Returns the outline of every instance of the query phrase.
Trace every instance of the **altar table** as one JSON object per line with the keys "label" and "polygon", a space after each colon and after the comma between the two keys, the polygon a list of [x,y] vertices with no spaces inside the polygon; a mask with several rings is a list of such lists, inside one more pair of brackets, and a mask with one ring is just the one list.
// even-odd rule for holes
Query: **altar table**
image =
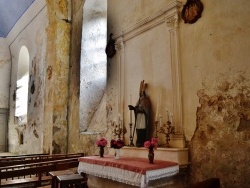
{"label": "altar table", "polygon": [[[166,161],[159,160],[155,160],[153,164],[149,164],[149,160],[145,158],[125,157],[120,157],[120,159],[116,159],[112,156],[104,156],[103,158],[98,156],[89,156],[85,157],[80,157],[79,160],[78,172],[81,173],[83,172],[87,174],[92,176],[99,177],[112,180],[133,186],[144,188],[149,187],[153,187],[156,183],[158,188],[161,183],[162,185],[166,184],[168,179],[179,172],[179,167],[178,163]],[[108,186],[99,185],[99,187],[106,187]]]}

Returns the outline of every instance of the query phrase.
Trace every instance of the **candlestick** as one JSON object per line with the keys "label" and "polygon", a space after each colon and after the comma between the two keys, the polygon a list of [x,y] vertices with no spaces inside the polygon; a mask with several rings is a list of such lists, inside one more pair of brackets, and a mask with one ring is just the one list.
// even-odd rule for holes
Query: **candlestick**
{"label": "candlestick", "polygon": [[[132,110],[130,110],[130,124],[132,124]],[[130,93],[130,105],[132,105],[132,95]]]}
{"label": "candlestick", "polygon": [[130,138],[129,142],[129,146],[134,146],[133,142],[132,129],[132,123],[129,123],[130,131],[130,137],[128,138]]}
{"label": "candlestick", "polygon": [[[170,121],[169,121],[161,127],[160,126],[160,130],[157,132],[164,134],[165,134],[166,138],[166,142],[165,147],[170,147],[170,143],[169,145],[170,140],[170,136],[171,134],[175,134],[175,131],[173,126],[172,126]],[[166,126],[166,130],[165,128]]]}

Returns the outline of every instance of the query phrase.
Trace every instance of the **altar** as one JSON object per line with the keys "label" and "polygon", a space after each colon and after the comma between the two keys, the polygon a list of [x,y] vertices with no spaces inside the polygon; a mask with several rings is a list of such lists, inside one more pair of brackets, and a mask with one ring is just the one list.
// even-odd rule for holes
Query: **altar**
{"label": "altar", "polygon": [[148,159],[144,158],[132,157],[122,157],[119,159],[114,159],[114,156],[108,155],[103,157],[95,156],[91,156],[83,157],[79,158],[78,174],[83,172],[88,175],[88,186],[91,188],[109,188],[113,187],[118,188],[139,187],[143,188],[156,187],[165,187],[169,182],[169,178],[173,176],[179,172],[179,164],[174,162],[158,160],[154,160],[154,164],[149,164]]}

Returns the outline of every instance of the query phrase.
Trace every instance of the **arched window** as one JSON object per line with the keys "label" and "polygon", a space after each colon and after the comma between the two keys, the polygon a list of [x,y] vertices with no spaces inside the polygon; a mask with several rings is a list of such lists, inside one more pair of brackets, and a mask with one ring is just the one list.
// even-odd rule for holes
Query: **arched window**
{"label": "arched window", "polygon": [[16,101],[15,116],[17,119],[17,123],[20,125],[27,123],[27,114],[28,98],[28,94],[29,74],[29,54],[28,49],[24,46],[22,46],[19,53],[18,66],[17,73],[17,77],[16,96]]}

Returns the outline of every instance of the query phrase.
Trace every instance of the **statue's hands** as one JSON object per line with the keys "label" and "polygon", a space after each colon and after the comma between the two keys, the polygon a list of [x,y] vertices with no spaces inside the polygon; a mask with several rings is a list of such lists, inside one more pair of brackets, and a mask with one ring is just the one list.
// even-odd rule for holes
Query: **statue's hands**
{"label": "statue's hands", "polygon": [[131,105],[128,105],[130,111],[131,110],[135,110],[135,107]]}

